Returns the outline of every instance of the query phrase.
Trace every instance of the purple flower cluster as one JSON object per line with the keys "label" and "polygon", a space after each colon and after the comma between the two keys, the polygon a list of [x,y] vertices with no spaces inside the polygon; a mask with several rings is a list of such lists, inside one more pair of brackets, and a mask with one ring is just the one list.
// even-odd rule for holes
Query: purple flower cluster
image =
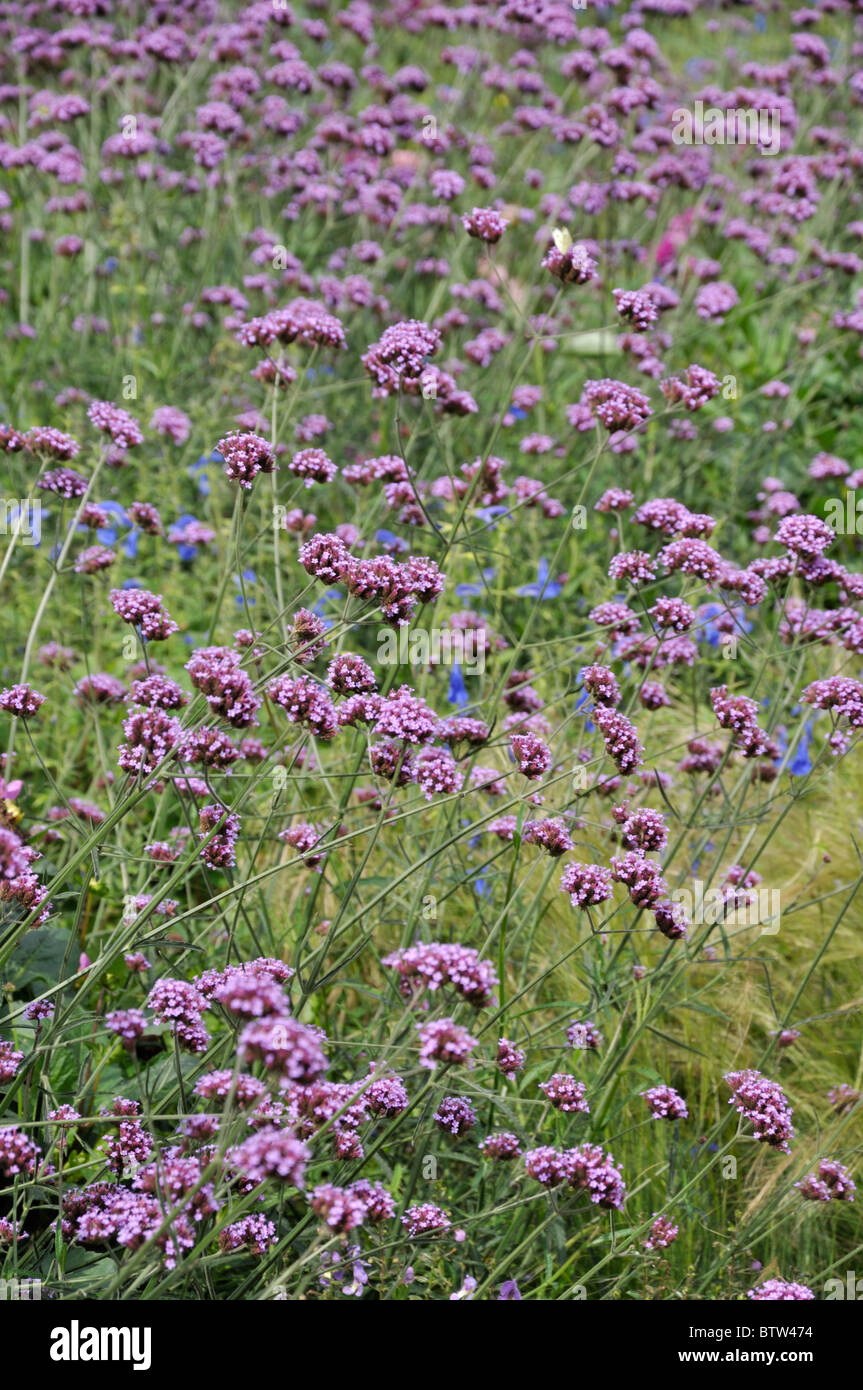
{"label": "purple flower cluster", "polygon": [[808,1173],[805,1178],[794,1184],[803,1197],[809,1200],[825,1202],[833,1200],[854,1202],[856,1186],[847,1168],[832,1160],[821,1160],[816,1171]]}
{"label": "purple flower cluster", "polygon": [[111,590],[110,599],[114,610],[121,619],[140,629],[143,638],[149,641],[158,641],[165,640],[178,630],[178,626],[163,608],[161,595],[156,595],[144,589]]}
{"label": "purple flower cluster", "polygon": [[756,1139],[785,1153],[790,1152],[789,1140],[795,1136],[791,1121],[792,1110],[780,1085],[764,1076],[758,1070],[748,1069],[742,1071],[727,1073],[723,1079],[733,1092],[729,1104],[751,1121]]}
{"label": "purple flower cluster", "polygon": [[606,1154],[599,1145],[586,1144],[560,1152],[547,1146],[524,1153],[525,1167],[528,1176],[548,1187],[564,1183],[575,1190],[587,1192],[591,1202],[605,1209],[622,1209],[625,1197],[626,1184],[610,1153]]}
{"label": "purple flower cluster", "polygon": [[688,1109],[684,1100],[674,1088],[666,1085],[659,1085],[640,1093],[641,1097],[645,1100],[651,1112],[652,1118],[673,1120],[688,1118]]}
{"label": "purple flower cluster", "polygon": [[556,1073],[546,1082],[540,1083],[539,1087],[554,1108],[565,1113],[575,1113],[590,1114],[590,1109],[585,1099],[586,1085],[568,1074]]}
{"label": "purple flower cluster", "polygon": [[259,473],[272,473],[276,466],[275,458],[268,442],[252,432],[238,432],[226,436],[218,441],[216,448],[224,461],[224,472],[228,478],[248,490]]}
{"label": "purple flower cluster", "polygon": [[397,971],[400,992],[408,999],[421,989],[432,991],[442,988],[449,988],[467,1002],[478,1008],[491,1002],[494,990],[498,983],[497,975],[491,963],[481,960],[478,950],[456,943],[432,943],[399,949],[383,958],[382,964]]}

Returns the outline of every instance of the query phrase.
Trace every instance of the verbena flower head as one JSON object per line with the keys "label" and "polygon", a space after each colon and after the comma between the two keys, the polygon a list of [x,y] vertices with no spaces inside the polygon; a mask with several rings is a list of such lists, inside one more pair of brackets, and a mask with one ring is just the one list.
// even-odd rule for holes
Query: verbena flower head
{"label": "verbena flower head", "polygon": [[310,1157],[309,1149],[303,1142],[284,1130],[267,1127],[253,1134],[231,1152],[230,1158],[241,1174],[251,1182],[256,1184],[274,1180],[302,1189],[305,1184],[305,1170]]}
{"label": "verbena flower head", "polygon": [[154,594],[146,589],[112,590],[109,596],[114,610],[121,619],[140,629],[142,636],[149,641],[165,640],[173,633],[178,631],[178,626],[163,608],[161,595]]}
{"label": "verbena flower head", "polygon": [[425,1235],[432,1235],[442,1233],[450,1228],[452,1223],[444,1211],[430,1203],[422,1203],[408,1208],[400,1219],[409,1237],[416,1238]]}
{"label": "verbena flower head", "polygon": [[436,352],[440,344],[441,336],[438,330],[418,320],[407,320],[396,324],[385,330],[379,342],[369,347],[362,357],[362,364],[375,383],[377,392],[382,395],[396,394],[401,389],[411,389],[418,383],[428,358]]}
{"label": "verbena flower head", "polygon": [[498,980],[494,966],[489,962],[482,960],[477,949],[454,943],[436,943],[432,942],[400,949],[383,958],[382,965],[398,970],[399,989],[406,998],[411,998],[418,990],[425,989],[431,991],[444,987],[452,990],[467,1002],[478,1008],[490,1003]]}
{"label": "verbena flower head", "polygon": [[688,1118],[688,1111],[685,1101],[674,1088],[666,1085],[660,1085],[640,1093],[641,1097],[645,1100],[654,1118],[671,1120]]}
{"label": "verbena flower head", "polygon": [[674,1242],[679,1233],[679,1226],[666,1216],[659,1216],[654,1220],[649,1233],[643,1243],[646,1250],[654,1250],[665,1249]]}
{"label": "verbena flower head", "polygon": [[810,1301],[814,1299],[814,1294],[807,1286],[774,1278],[767,1280],[762,1284],[747,1291],[747,1297],[755,1301]]}
{"label": "verbena flower head", "polygon": [[729,1103],[752,1123],[755,1138],[785,1153],[790,1152],[789,1140],[795,1136],[791,1121],[792,1110],[780,1085],[764,1076],[757,1070],[749,1069],[726,1074],[724,1080],[733,1093]]}
{"label": "verbena flower head", "polygon": [[451,1018],[444,1018],[421,1025],[417,1025],[420,1041],[420,1065],[434,1071],[439,1063],[456,1064],[467,1062],[477,1044],[477,1039],[470,1034],[467,1028],[454,1022]]}
{"label": "verbena flower head", "polygon": [[566,1073],[555,1073],[548,1081],[541,1083],[539,1087],[554,1108],[565,1113],[576,1113],[589,1114],[590,1110],[585,1098],[586,1085]]}
{"label": "verbena flower head", "polygon": [[216,447],[224,462],[224,472],[228,478],[248,490],[259,473],[272,473],[277,465],[269,443],[258,435],[250,432],[243,433],[239,432],[224,437],[218,441]]}
{"label": "verbena flower head", "polygon": [[310,1027],[289,1016],[269,1015],[246,1025],[239,1037],[238,1054],[243,1062],[260,1061],[267,1071],[275,1072],[288,1081],[308,1085],[324,1075],[329,1065],[321,1046],[322,1040],[319,1030]]}
{"label": "verbena flower head", "polygon": [[24,1053],[15,1049],[14,1045],[10,1041],[0,1039],[0,1083],[5,1085],[13,1081],[24,1059]]}
{"label": "verbena flower head", "polygon": [[508,1131],[500,1131],[487,1136],[479,1145],[480,1150],[485,1157],[498,1161],[508,1160],[519,1156],[521,1152],[519,1139],[516,1135]]}
{"label": "verbena flower head", "polygon": [[97,429],[109,434],[114,443],[122,449],[127,449],[143,443],[143,434],[139,425],[129,413],[108,402],[102,401],[95,401],[88,407],[87,416]]}
{"label": "verbena flower head", "polygon": [[459,1137],[475,1128],[478,1122],[477,1114],[467,1097],[458,1097],[448,1096],[442,1098],[433,1116],[434,1122],[443,1130],[455,1137]]}
{"label": "verbena flower head", "polygon": [[296,343],[310,347],[347,347],[344,329],[341,321],[319,304],[305,298],[297,298],[281,309],[274,310],[262,317],[253,319],[241,325],[237,334],[238,340],[246,346],[270,347],[275,343]]}
{"label": "verbena flower head", "polygon": [[576,908],[599,905],[612,897],[612,882],[610,870],[602,866],[572,862],[566,865],[562,875],[560,885],[562,890],[569,894],[572,906]]}
{"label": "verbena flower head", "polygon": [[471,213],[463,215],[461,219],[463,225],[470,236],[481,240],[492,245],[500,241],[508,224],[507,219],[494,209],[475,207]]}
{"label": "verbena flower head", "polygon": [[0,710],[20,718],[27,719],[33,718],[38,712],[45,700],[45,696],[26,683],[20,683],[4,689],[0,692]]}
{"label": "verbena flower head", "polygon": [[824,1202],[834,1200],[853,1202],[856,1191],[856,1186],[847,1168],[834,1160],[821,1160],[816,1171],[810,1173],[801,1181],[794,1184],[805,1199]]}
{"label": "verbena flower head", "polygon": [[580,1050],[596,1050],[601,1046],[602,1037],[599,1031],[591,1021],[574,1020],[567,1028],[566,1033],[567,1042],[572,1048]]}

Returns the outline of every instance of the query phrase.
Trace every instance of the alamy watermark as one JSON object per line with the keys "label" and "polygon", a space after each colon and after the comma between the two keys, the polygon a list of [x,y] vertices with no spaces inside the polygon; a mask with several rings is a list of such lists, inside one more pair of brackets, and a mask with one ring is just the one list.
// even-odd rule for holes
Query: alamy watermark
{"label": "alamy watermark", "polygon": [[697,878],[692,880],[691,888],[678,888],[670,892],[671,901],[682,907],[691,925],[713,925],[721,923],[733,927],[760,927],[759,935],[775,935],[780,931],[781,909],[781,890],[772,888],[706,888],[703,881]]}
{"label": "alamy watermark", "polygon": [[38,546],[41,538],[42,505],[40,500],[31,498],[9,499],[0,497],[0,535],[9,535],[19,538],[24,545]]}
{"label": "alamy watermark", "polygon": [[848,1270],[844,1279],[837,1276],[826,1280],[824,1287],[824,1298],[828,1301],[842,1300],[857,1301],[863,1300],[863,1278],[858,1278],[853,1270]]}
{"label": "alamy watermark", "polygon": [[856,490],[849,490],[844,496],[826,499],[824,503],[824,513],[826,524],[838,535],[863,535],[863,493],[858,497]]}
{"label": "alamy watermark", "polygon": [[402,626],[397,631],[390,628],[381,628],[378,633],[377,660],[384,665],[404,665],[421,666],[458,664],[465,674],[482,674],[485,670],[487,636],[484,628],[454,629],[448,628],[412,629]]}
{"label": "alamy watermark", "polygon": [[41,1301],[42,1295],[42,1281],[37,1278],[16,1278],[6,1279],[0,1278],[0,1301]]}
{"label": "alamy watermark", "polygon": [[706,107],[702,99],[696,99],[691,108],[676,108],[672,113],[672,139],[675,144],[698,145],[753,145],[758,147],[762,155],[773,156],[779,152],[781,144],[780,108],[726,108]]}
{"label": "alamy watermark", "polygon": [[152,1362],[152,1331],[150,1327],[108,1326],[81,1326],[78,1320],[73,1319],[69,1327],[56,1327],[51,1331],[50,1360],[57,1362],[84,1361],[117,1361],[130,1362],[134,1371],[145,1371],[150,1369]]}

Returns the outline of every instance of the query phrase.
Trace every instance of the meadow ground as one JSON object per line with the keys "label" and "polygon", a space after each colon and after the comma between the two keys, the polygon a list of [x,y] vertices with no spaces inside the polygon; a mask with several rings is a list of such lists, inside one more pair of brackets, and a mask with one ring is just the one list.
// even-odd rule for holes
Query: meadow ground
{"label": "meadow ground", "polygon": [[0,588],[0,1282],[32,1281],[59,1300],[802,1300],[853,1297],[863,1248],[853,1195],[861,1148],[863,588],[863,363],[863,12],[848,0],[723,6],[680,0],[583,7],[558,0],[484,2],[5,0],[0,4]]}

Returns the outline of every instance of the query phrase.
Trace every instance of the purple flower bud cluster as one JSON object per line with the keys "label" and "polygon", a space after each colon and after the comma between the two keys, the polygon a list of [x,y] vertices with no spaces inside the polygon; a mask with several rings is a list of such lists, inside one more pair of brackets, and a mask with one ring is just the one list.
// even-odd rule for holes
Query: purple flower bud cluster
{"label": "purple flower bud cluster", "polygon": [[5,1085],[13,1081],[17,1074],[24,1057],[24,1053],[15,1049],[12,1043],[7,1040],[0,1039],[0,1084]]}
{"label": "purple flower bud cluster", "polygon": [[179,979],[164,977],[153,985],[147,999],[147,1006],[152,1012],[157,1022],[169,1024],[181,1047],[192,1052],[205,1052],[211,1040],[201,1020],[208,1002],[193,984]]}
{"label": "purple flower bud cluster", "polygon": [[585,1099],[586,1085],[565,1073],[555,1073],[548,1081],[540,1083],[539,1087],[554,1108],[565,1113],[575,1113],[590,1114],[590,1109]]}
{"label": "purple flower bud cluster", "polygon": [[0,692],[0,710],[19,718],[28,719],[33,718],[37,713],[45,700],[45,696],[26,683],[20,683],[4,689]]}
{"label": "purple flower bud cluster", "polygon": [[674,1120],[688,1118],[688,1109],[684,1100],[674,1088],[666,1085],[659,1085],[640,1093],[641,1097],[645,1100],[653,1118]]}
{"label": "purple flower bud cluster", "polygon": [[113,404],[103,401],[95,401],[88,407],[87,416],[97,429],[109,434],[115,445],[124,450],[143,443],[143,434],[138,423],[125,411]]}
{"label": "purple flower bud cluster", "polygon": [[286,344],[295,342],[308,347],[345,348],[346,344],[344,328],[339,319],[313,301],[298,297],[282,309],[273,310],[262,317],[252,319],[242,324],[237,333],[237,338],[244,346],[270,348],[275,341]]}
{"label": "purple flower bud cluster", "polygon": [[670,1218],[663,1216],[658,1216],[653,1222],[649,1233],[643,1242],[645,1250],[651,1251],[666,1248],[673,1243],[679,1233],[679,1227]]}
{"label": "purple flower bud cluster", "polygon": [[600,1146],[587,1144],[560,1152],[546,1145],[524,1154],[527,1175],[548,1188],[565,1183],[574,1190],[587,1192],[591,1202],[605,1209],[622,1209],[625,1197],[626,1184],[610,1153],[606,1154]]}
{"label": "purple flower bud cluster", "polygon": [[552,752],[538,735],[529,732],[524,734],[514,734],[510,736],[510,744],[513,756],[520,772],[530,780],[538,780],[550,769],[552,762]]}
{"label": "purple flower bud cluster", "polygon": [[178,631],[178,624],[174,622],[163,608],[161,595],[156,595],[144,589],[111,590],[110,599],[114,610],[121,619],[140,629],[143,638],[149,641],[161,641]]}
{"label": "purple flower bud cluster", "polygon": [[585,863],[572,862],[566,865],[561,878],[561,889],[570,895],[572,906],[578,909],[588,906],[598,905],[610,899],[612,895],[612,880],[610,871],[604,867]]}
{"label": "purple flower bud cluster", "polygon": [[517,1047],[509,1039],[502,1037],[499,1041],[496,1061],[501,1074],[510,1082],[514,1081],[518,1073],[524,1067],[526,1055],[524,1050]]}
{"label": "purple flower bud cluster", "polygon": [[548,819],[540,821],[529,821],[523,828],[522,837],[525,842],[540,846],[554,859],[566,853],[572,851],[574,847],[571,835],[567,827],[558,819]]}
{"label": "purple flower bud cluster", "polygon": [[443,1130],[457,1138],[477,1127],[478,1119],[476,1113],[467,1097],[446,1096],[442,1098],[433,1116],[434,1122]]}
{"label": "purple flower bud cluster", "polygon": [[310,1085],[324,1075],[329,1065],[321,1046],[323,1039],[319,1030],[302,1023],[290,1016],[269,1015],[249,1022],[240,1035],[237,1052],[242,1062],[259,1061],[267,1071],[276,1073],[285,1080],[303,1085]]}
{"label": "purple flower bud cluster", "polygon": [[397,969],[399,990],[405,998],[411,998],[420,990],[434,991],[440,988],[448,988],[478,1009],[490,1003],[499,978],[490,962],[482,960],[477,949],[454,943],[438,943],[434,942],[406,947],[391,953],[382,959],[384,967]]}
{"label": "purple flower bud cluster", "polygon": [[134,1052],[136,1042],[144,1034],[146,1027],[146,1017],[140,1009],[131,1008],[123,1010],[116,1010],[107,1014],[105,1020],[106,1027],[121,1040],[125,1049],[130,1053]]}
{"label": "purple flower bud cluster", "polygon": [[281,676],[272,681],[267,688],[267,697],[284,711],[290,723],[304,724],[314,736],[324,741],[332,741],[338,730],[338,722],[335,708],[326,690],[308,677],[293,678],[288,676]]}
{"label": "purple flower bud cluster", "polygon": [[519,1140],[516,1135],[508,1131],[499,1131],[488,1136],[480,1143],[479,1148],[485,1157],[498,1161],[505,1161],[519,1156],[521,1152]]}
{"label": "purple flower bud cluster", "polygon": [[569,1046],[577,1050],[598,1050],[602,1042],[601,1033],[591,1021],[574,1020],[567,1028],[566,1037]]}
{"label": "purple flower bud cluster", "polygon": [[363,366],[375,384],[376,395],[387,396],[397,394],[401,389],[410,390],[416,388],[429,357],[436,353],[442,338],[438,330],[418,320],[406,320],[393,325],[385,330],[378,343],[371,345],[361,358]]}
{"label": "purple flower bud cluster", "polygon": [[807,1286],[793,1282],[787,1282],[776,1278],[767,1280],[763,1284],[747,1291],[747,1298],[756,1301],[810,1301],[814,1299],[814,1293]]}
{"label": "purple flower bud cluster", "polygon": [[610,431],[624,431],[637,430],[653,414],[649,398],[641,391],[620,381],[606,378],[586,381],[582,392],[581,401],[600,422]]}
{"label": "purple flower bud cluster", "polygon": [[728,1103],[751,1121],[756,1139],[785,1153],[790,1152],[789,1140],[795,1136],[791,1121],[792,1110],[780,1085],[764,1076],[758,1070],[748,1069],[725,1074],[724,1080],[733,1093]]}
{"label": "purple flower bud cluster", "polygon": [[477,1039],[471,1035],[467,1028],[454,1022],[452,1018],[442,1018],[423,1025],[417,1025],[420,1041],[419,1064],[430,1070],[435,1070],[439,1062],[448,1065],[460,1064],[468,1061],[477,1045]]}
{"label": "purple flower bud cluster", "polygon": [[272,473],[276,467],[275,457],[268,442],[256,434],[249,432],[237,432],[226,436],[219,440],[216,447],[224,462],[225,475],[245,489],[250,489],[255,478],[260,473]]}
{"label": "purple flower bud cluster", "polygon": [[821,1160],[816,1171],[808,1173],[805,1178],[794,1185],[805,1199],[824,1202],[832,1200],[853,1202],[856,1191],[856,1186],[847,1168],[834,1160]]}
{"label": "purple flower bud cluster", "polygon": [[593,710],[591,717],[602,735],[606,753],[611,757],[621,773],[627,774],[633,772],[644,762],[644,751],[638,737],[637,729],[623,714],[604,705],[596,705]]}
{"label": "purple flower bud cluster", "polygon": [[613,708],[620,704],[621,694],[615,675],[610,668],[599,665],[592,665],[581,669],[580,676],[584,689],[593,699],[596,704]]}
{"label": "purple flower bud cluster", "polygon": [[408,1208],[401,1218],[401,1222],[410,1238],[416,1238],[425,1235],[440,1234],[451,1228],[451,1221],[443,1210],[430,1203],[422,1203]]}
{"label": "purple flower bud cluster", "polygon": [[734,743],[748,759],[770,753],[773,746],[771,740],[758,724],[758,703],[753,699],[743,695],[728,695],[727,686],[723,685],[710,689],[710,700],[720,728],[732,731]]}
{"label": "purple flower bud cluster", "polygon": [[305,1184],[305,1171],[311,1155],[307,1145],[286,1131],[267,1126],[251,1135],[232,1151],[230,1158],[240,1173],[251,1183],[258,1184],[273,1179],[302,1190]]}
{"label": "purple flower bud cluster", "polygon": [[488,208],[484,209],[475,207],[471,213],[462,215],[461,221],[469,236],[482,240],[488,244],[493,245],[500,241],[509,222],[500,213],[493,209]]}

